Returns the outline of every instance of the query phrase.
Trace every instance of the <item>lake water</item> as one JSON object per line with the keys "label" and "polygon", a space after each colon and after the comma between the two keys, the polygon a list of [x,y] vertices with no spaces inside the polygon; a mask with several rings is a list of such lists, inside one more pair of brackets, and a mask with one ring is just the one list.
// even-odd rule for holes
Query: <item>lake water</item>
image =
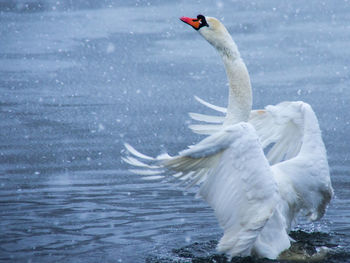
{"label": "lake water", "polygon": [[350,256],[350,138],[350,88],[350,1],[271,1],[171,1],[138,1],[2,0],[0,4],[0,250],[0,262],[192,262],[225,262],[215,253],[215,244],[222,234],[211,209],[204,201],[194,198],[195,190],[185,191],[175,183],[159,181],[149,182],[129,172],[127,165],[120,160],[124,142],[128,142],[143,153],[154,155],[166,151],[173,154],[203,138],[191,133],[187,126],[190,122],[187,112],[208,112],[194,100],[194,94],[215,104],[225,106],[227,99],[227,83],[223,66],[215,50],[188,26],[179,21],[180,16],[195,16],[199,13],[219,18],[225,24],[235,40],[250,72],[254,95],[254,109],[285,100],[303,100],[312,105],[318,117],[327,149],[335,196],[324,218],[313,224],[301,221],[293,235],[314,245],[332,247],[332,252],[326,262],[350,262]]}

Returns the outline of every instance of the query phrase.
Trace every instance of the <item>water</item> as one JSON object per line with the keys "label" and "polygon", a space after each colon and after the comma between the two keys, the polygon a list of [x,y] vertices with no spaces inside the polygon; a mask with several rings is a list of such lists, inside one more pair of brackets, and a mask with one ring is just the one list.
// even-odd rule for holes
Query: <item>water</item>
{"label": "water", "polygon": [[142,152],[153,155],[166,150],[172,154],[201,139],[188,130],[189,119],[187,112],[205,112],[202,106],[195,102],[193,94],[219,105],[226,105],[227,96],[225,72],[217,54],[196,32],[178,20],[180,16],[194,16],[201,13],[221,19],[232,34],[250,71],[254,95],[254,109],[285,100],[302,100],[311,104],[318,115],[328,153],[335,196],[324,218],[319,222],[311,224],[302,221],[296,228],[302,231],[301,239],[315,245],[327,245],[333,249],[328,262],[346,262],[350,260],[350,235],[349,122],[349,112],[350,8],[349,1],[266,1],[262,2],[226,1],[165,2],[161,1],[5,1],[0,3],[0,262],[178,262],[226,260],[215,253],[215,245],[222,233],[210,208],[202,201],[194,198],[195,190],[187,191],[169,182],[147,182],[129,172],[127,165],[120,160],[124,142],[128,142]]}

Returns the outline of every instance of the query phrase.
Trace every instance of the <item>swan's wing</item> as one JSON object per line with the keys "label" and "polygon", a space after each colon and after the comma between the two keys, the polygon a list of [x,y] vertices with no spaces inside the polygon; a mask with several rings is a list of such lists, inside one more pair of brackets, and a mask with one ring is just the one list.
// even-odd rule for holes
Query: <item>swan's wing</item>
{"label": "swan's wing", "polygon": [[182,152],[175,158],[165,161],[165,167],[186,173],[191,172],[196,173],[202,168],[208,169],[198,194],[209,203],[211,207],[215,210],[215,214],[221,226],[224,230],[224,234],[218,245],[218,250],[233,256],[245,256],[250,255],[255,242],[264,226],[274,213],[279,197],[277,186],[254,129],[249,123],[241,123],[229,127],[218,133],[212,135],[193,147]]}
{"label": "swan's wing", "polygon": [[[271,147],[267,151],[267,158],[271,164],[274,164],[284,160],[290,159],[296,156],[300,149],[302,142],[302,132],[300,128],[297,124],[302,121],[302,115],[299,108],[294,106],[293,102],[283,102],[275,106],[268,106],[263,110],[252,110],[249,121],[255,128],[264,148]],[[201,124],[193,124],[188,126],[194,133],[209,135],[219,131],[224,121],[224,116],[209,115],[196,113],[189,113],[190,117],[194,120],[202,122]],[[195,97],[196,100],[209,108],[221,113],[226,113],[226,109],[212,104],[203,100],[198,97]]]}
{"label": "swan's wing", "polygon": [[221,126],[219,131],[206,138],[195,145],[191,146],[186,150],[182,151],[176,156],[170,156],[166,154],[163,154],[154,158],[143,154],[139,152],[126,142],[125,147],[129,154],[128,156],[122,157],[123,161],[137,168],[138,169],[131,169],[132,172],[148,176],[148,175],[163,174],[167,168],[167,170],[174,173],[173,176],[184,181],[183,183],[190,185],[197,184],[205,180],[208,174],[208,172],[211,168],[216,166],[218,161],[221,156],[223,151],[227,148],[234,139],[234,134],[229,127],[224,130]]}
{"label": "swan's wing", "polygon": [[[283,195],[290,204],[297,204],[302,212],[312,221],[320,219],[324,214],[329,203],[333,195],[333,188],[332,188],[326,151],[322,138],[317,118],[310,105],[302,102],[293,102],[291,106],[297,108],[301,116],[301,121],[298,126],[302,135],[300,150],[296,157],[279,163],[271,167],[277,176],[281,191],[289,192]],[[297,202],[290,200],[292,191],[298,199]],[[291,185],[293,189],[287,190]]]}
{"label": "swan's wing", "polygon": [[262,143],[264,149],[270,146],[271,148],[266,151],[267,158],[271,164],[275,164],[279,162],[293,158],[299,153],[302,144],[303,134],[303,115],[299,105],[303,102],[283,102],[275,106],[268,106],[263,110],[256,110],[251,112],[249,121],[255,128]]}
{"label": "swan's wing", "polygon": [[[280,200],[279,192],[269,164],[263,153],[259,140],[254,128],[248,123],[240,123],[223,128],[218,132],[214,133],[195,145],[173,157],[155,158],[143,155],[132,148],[128,147],[135,157],[146,159],[153,162],[146,167],[138,162],[134,164],[145,168],[156,167],[161,170],[165,169],[174,173],[174,176],[182,179],[190,184],[201,182],[198,195],[205,199],[214,210],[220,225],[224,230],[224,234],[218,245],[218,250],[233,256],[249,256],[257,241],[267,234],[261,236],[261,231],[275,214],[276,207]],[[270,239],[271,248],[282,248],[267,255],[272,258],[277,256],[281,251],[289,246],[289,241],[285,225],[282,223],[274,225],[283,235]]]}

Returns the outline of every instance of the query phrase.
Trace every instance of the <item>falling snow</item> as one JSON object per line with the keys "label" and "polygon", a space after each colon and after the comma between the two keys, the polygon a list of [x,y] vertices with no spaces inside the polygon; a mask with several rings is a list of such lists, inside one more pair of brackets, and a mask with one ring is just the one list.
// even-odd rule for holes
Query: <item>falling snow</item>
{"label": "falling snow", "polygon": [[197,189],[185,189],[158,176],[156,181],[146,181],[128,171],[128,166],[119,159],[124,152],[124,143],[129,142],[140,151],[153,156],[160,152],[174,154],[202,138],[190,132],[188,112],[211,113],[195,101],[194,94],[222,107],[227,104],[227,81],[220,57],[196,32],[179,21],[180,16],[195,16],[199,13],[216,17],[223,21],[235,40],[250,73],[254,96],[254,109],[287,100],[303,100],[312,105],[318,117],[327,149],[336,196],[323,220],[311,226],[303,222],[297,227],[308,232],[321,230],[339,247],[343,248],[337,258],[349,256],[350,239],[348,225],[350,201],[349,186],[350,154],[350,122],[348,118],[350,93],[350,33],[349,19],[350,5],[348,0],[306,1],[211,1],[207,0],[185,1],[107,0],[103,1],[39,0],[1,0],[0,5],[0,83],[1,145],[0,149],[1,227],[0,262],[144,262],[148,258],[170,257],[168,263],[178,259],[171,251],[184,246],[215,244],[222,233],[213,212],[203,201],[194,198]]}

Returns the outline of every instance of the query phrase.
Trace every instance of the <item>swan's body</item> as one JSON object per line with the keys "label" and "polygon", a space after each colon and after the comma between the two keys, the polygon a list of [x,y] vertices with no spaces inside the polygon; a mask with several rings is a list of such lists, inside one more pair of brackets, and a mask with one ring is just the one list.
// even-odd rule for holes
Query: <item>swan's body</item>
{"label": "swan's body", "polygon": [[[283,102],[275,106],[268,106],[265,110],[251,111],[252,100],[249,74],[234,42],[224,26],[214,18],[199,16],[197,19],[182,18],[183,21],[191,25],[218,50],[223,59],[230,86],[228,108],[226,109],[213,105],[199,99],[201,103],[213,109],[226,113],[226,117],[204,115],[192,113],[191,118],[210,124],[190,126],[196,132],[210,135],[197,144],[173,157],[164,155],[154,158],[141,154],[126,143],[126,148],[135,157],[129,156],[123,159],[131,165],[151,170],[153,174],[161,173],[166,169],[174,172],[174,176],[190,184],[200,184],[199,195],[205,199],[215,211],[220,225],[225,231],[218,245],[218,250],[231,256],[244,256],[253,255],[275,259],[285,250],[289,248],[291,240],[288,234],[297,215],[303,214],[313,221],[321,218],[333,194],[326,153],[317,119],[311,107],[303,102]],[[265,156],[263,149],[270,144],[274,144]]]}

